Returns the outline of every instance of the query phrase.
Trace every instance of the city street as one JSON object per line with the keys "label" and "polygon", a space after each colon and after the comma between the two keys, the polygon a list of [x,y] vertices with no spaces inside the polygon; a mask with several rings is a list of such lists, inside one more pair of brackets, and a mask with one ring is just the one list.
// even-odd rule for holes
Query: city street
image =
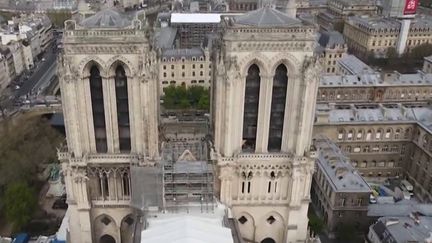
{"label": "city street", "polygon": [[55,74],[56,70],[56,66],[57,54],[56,52],[52,52],[51,49],[48,49],[44,56],[45,61],[40,61],[37,66],[32,75],[26,80],[24,82],[21,88],[17,92],[17,96],[20,97],[32,93],[36,94],[39,88],[46,87],[51,79]]}

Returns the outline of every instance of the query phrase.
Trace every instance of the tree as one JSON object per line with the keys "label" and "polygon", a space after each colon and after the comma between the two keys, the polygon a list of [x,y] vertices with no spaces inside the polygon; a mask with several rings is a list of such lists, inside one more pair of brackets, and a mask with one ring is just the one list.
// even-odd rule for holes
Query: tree
{"label": "tree", "polygon": [[336,237],[343,242],[354,242],[356,238],[356,231],[355,227],[351,224],[343,224],[341,223],[337,225],[336,230]]}
{"label": "tree", "polygon": [[318,234],[322,233],[323,230],[325,225],[322,219],[317,216],[313,214],[309,216],[309,226],[312,231],[316,234]]}
{"label": "tree", "polygon": [[30,118],[26,117],[22,117],[11,120],[5,120],[0,123],[0,131],[2,135],[0,138],[0,188],[4,187],[13,182],[24,181],[31,183],[37,179],[38,165],[49,162],[55,162],[56,156],[56,149],[63,140],[63,136],[53,128],[49,124],[46,120],[36,117]]}
{"label": "tree", "polygon": [[12,223],[15,231],[19,231],[24,226],[29,223],[35,210],[37,206],[37,198],[34,189],[29,187],[27,183],[23,182],[14,182],[16,183],[9,184],[5,192],[4,199],[5,212],[6,218],[8,222]]}
{"label": "tree", "polygon": [[71,12],[67,11],[48,11],[47,14],[53,24],[56,28],[63,28],[64,26],[64,22],[69,19],[71,19],[72,15]]}
{"label": "tree", "polygon": [[203,110],[209,110],[210,105],[210,101],[208,92],[205,93],[200,97],[197,108]]}
{"label": "tree", "polygon": [[204,109],[208,110],[210,102],[209,99],[209,90],[201,86],[192,85],[194,86],[186,87],[185,85],[179,86],[170,85],[169,87],[164,88],[164,98],[163,96],[164,103],[164,107],[168,109]]}
{"label": "tree", "polygon": [[388,47],[390,48],[387,48],[386,52],[387,58],[391,59],[393,58],[397,58],[398,56],[396,48],[392,47]]}
{"label": "tree", "polygon": [[413,48],[412,49],[409,54],[410,58],[416,59],[420,59],[422,61],[424,57],[432,55],[432,44],[427,43],[423,43],[425,44],[422,44]]}

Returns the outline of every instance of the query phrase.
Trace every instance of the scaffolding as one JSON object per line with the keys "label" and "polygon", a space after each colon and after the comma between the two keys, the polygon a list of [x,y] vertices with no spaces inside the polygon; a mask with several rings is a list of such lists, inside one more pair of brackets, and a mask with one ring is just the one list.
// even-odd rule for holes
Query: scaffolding
{"label": "scaffolding", "polygon": [[150,210],[158,210],[162,209],[163,205],[162,201],[163,199],[162,192],[163,194],[162,169],[161,165],[155,164],[151,166],[147,165],[132,164],[130,168],[131,174],[131,206],[144,212]]}
{"label": "scaffolding", "polygon": [[172,141],[163,144],[162,153],[164,199],[163,201],[165,210],[172,212],[185,212],[189,213],[190,211],[206,213],[213,212],[215,204],[214,200],[213,181],[214,181],[213,174],[214,166],[208,159],[208,145],[205,140],[187,141]]}

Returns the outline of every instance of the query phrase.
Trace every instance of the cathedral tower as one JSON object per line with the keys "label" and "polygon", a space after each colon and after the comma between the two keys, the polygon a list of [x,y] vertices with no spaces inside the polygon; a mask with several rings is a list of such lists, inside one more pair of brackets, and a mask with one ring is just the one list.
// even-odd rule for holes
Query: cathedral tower
{"label": "cathedral tower", "polygon": [[311,147],[311,140],[318,80],[319,66],[313,53],[316,40],[316,32],[313,26],[309,26],[269,6],[266,6],[235,19],[226,17],[223,21],[223,31],[219,52],[216,56],[216,78],[213,84],[213,102],[212,109],[214,137],[214,156],[219,168],[220,190],[220,198],[223,203],[230,207],[239,224],[241,233],[244,239],[253,242],[305,242],[307,238],[307,212],[310,199],[309,194],[314,165],[315,152]]}
{"label": "cathedral tower", "polygon": [[157,118],[158,100],[158,84],[156,75],[157,62],[154,54],[150,49],[144,24],[144,16],[138,16],[133,19],[122,15],[114,10],[106,9],[80,22],[69,20],[65,22],[64,41],[64,52],[59,62],[59,74],[68,146],[58,153],[65,178],[69,216],[70,242],[77,243],[106,242],[131,242],[135,220],[130,204],[131,192],[130,163],[135,162],[151,161],[158,156],[158,123]]}

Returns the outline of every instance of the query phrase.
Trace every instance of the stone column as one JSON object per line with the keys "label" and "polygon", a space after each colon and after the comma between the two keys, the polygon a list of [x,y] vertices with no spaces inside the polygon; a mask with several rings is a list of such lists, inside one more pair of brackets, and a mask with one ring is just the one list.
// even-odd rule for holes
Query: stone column
{"label": "stone column", "polygon": [[[117,132],[117,129],[114,129],[113,118],[115,114],[115,121],[117,121],[116,116],[116,106],[113,107],[112,102],[116,102],[115,95],[115,90],[113,90],[114,86],[114,81],[113,77],[109,76],[108,77],[104,76],[106,77],[102,77],[103,100],[104,100],[105,123],[106,130],[107,142],[108,153],[113,153],[118,150],[118,132],[117,135],[117,140],[115,139],[114,130]],[[114,142],[117,141],[117,144]]]}
{"label": "stone column", "polygon": [[259,99],[258,120],[257,126],[256,145],[256,151],[254,152],[261,153],[266,153],[267,151],[269,133],[270,119],[271,106],[272,96],[273,78],[270,76],[261,75]]}
{"label": "stone column", "polygon": [[305,69],[304,74],[304,91],[304,95],[301,101],[302,104],[299,109],[300,113],[300,124],[299,128],[300,132],[297,136],[297,144],[296,151],[297,155],[302,156],[305,151],[308,151],[312,136],[313,125],[314,121],[316,97],[318,89],[318,74],[320,67],[314,65],[320,65],[316,62],[310,60],[309,66]]}
{"label": "stone column", "polygon": [[136,145],[135,141],[136,137],[136,131],[135,127],[137,122],[136,122],[135,118],[138,112],[135,112],[135,97],[134,93],[135,89],[135,83],[136,81],[133,76],[127,76],[127,87],[128,103],[128,107],[129,113],[128,111],[129,121],[130,141],[131,147],[131,151],[133,154],[136,150]]}
{"label": "stone column", "polygon": [[295,138],[295,134],[297,129],[298,121],[298,105],[301,94],[299,93],[301,82],[300,78],[296,75],[290,76],[289,74],[288,79],[288,84],[287,89],[285,109],[284,116],[284,122],[282,139],[281,152],[294,152],[296,142]]}
{"label": "stone column", "polygon": [[87,122],[88,121],[87,110],[88,107],[86,103],[86,88],[85,90],[86,85],[85,85],[83,80],[79,80],[77,83],[77,94],[81,97],[77,102],[78,113],[80,117],[79,118],[78,120],[80,129],[82,133],[81,140],[82,145],[83,149],[83,152],[86,153],[90,152],[90,141],[89,132],[88,128],[89,126]]}
{"label": "stone column", "polygon": [[79,128],[78,115],[78,110],[76,102],[79,98],[76,92],[76,82],[68,82],[65,86],[64,101],[64,114],[67,114],[65,124],[68,128],[69,133],[68,136],[68,143],[71,143],[72,151],[75,157],[81,157],[83,153],[82,149],[82,145],[80,141],[80,135],[81,133]]}
{"label": "stone column", "polygon": [[147,132],[148,126],[148,121],[147,116],[149,112],[148,113],[147,100],[147,88],[148,82],[141,82],[139,86],[139,95],[140,111],[141,111],[139,119],[141,120],[141,125],[138,131],[140,134],[141,140],[140,142],[143,153],[144,154],[148,156],[149,155],[147,138],[148,130]]}
{"label": "stone column", "polygon": [[224,81],[227,82],[225,86],[225,110],[226,116],[225,114],[224,119],[225,127],[224,125],[225,131],[223,131],[224,135],[224,154],[227,156],[231,156],[233,153],[232,138],[234,130],[236,130],[232,127],[236,125],[232,123],[234,114],[233,110],[233,106],[235,106],[235,102],[233,100],[233,93],[235,93],[235,91],[232,83],[228,81]]}
{"label": "stone column", "polygon": [[92,108],[92,104],[90,86],[89,77],[84,77],[81,81],[84,85],[84,94],[83,92],[85,103],[86,105],[85,110],[87,125],[88,136],[89,144],[89,151],[93,153],[96,153],[96,148],[95,135],[93,117]]}
{"label": "stone column", "polygon": [[234,117],[233,121],[235,128],[234,130],[235,134],[233,137],[227,139],[234,139],[235,142],[234,151],[241,151],[242,147],[243,139],[243,123],[244,105],[245,93],[246,77],[244,76],[240,76],[235,82],[235,90],[236,94],[234,97],[236,98],[233,104],[236,107],[233,116]]}
{"label": "stone column", "polygon": [[137,76],[130,84],[131,88],[130,93],[128,89],[129,100],[131,101],[129,113],[130,118],[131,122],[130,121],[131,127],[131,151],[142,155],[144,151],[140,145],[141,141],[143,141],[142,132],[140,128],[143,127],[142,111],[140,108],[140,89],[141,81]]}

